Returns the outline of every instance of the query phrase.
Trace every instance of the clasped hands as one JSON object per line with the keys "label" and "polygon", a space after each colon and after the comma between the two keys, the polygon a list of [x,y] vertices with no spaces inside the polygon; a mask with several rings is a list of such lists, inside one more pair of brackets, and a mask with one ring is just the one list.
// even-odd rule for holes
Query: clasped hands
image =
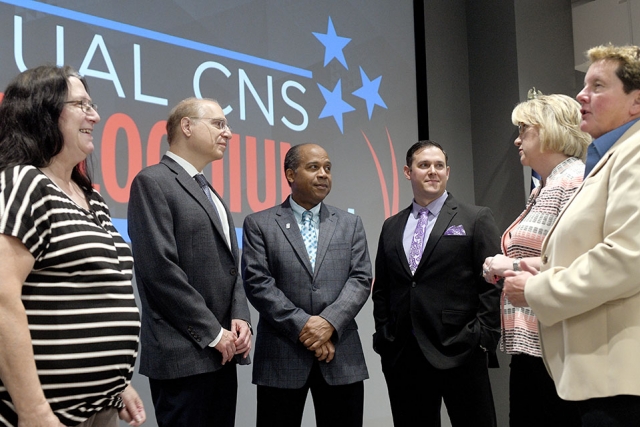
{"label": "clasped hands", "polygon": [[487,257],[483,265],[483,276],[487,282],[495,284],[504,276],[503,291],[511,304],[517,307],[524,307],[528,306],[524,293],[527,280],[531,277],[538,274],[540,272],[524,260],[520,260],[520,267],[521,271],[513,271],[513,261],[509,258],[499,254],[494,257]]}
{"label": "clasped hands", "polygon": [[232,359],[237,354],[242,354],[243,359],[249,355],[251,348],[251,332],[247,323],[247,322],[241,319],[232,319],[231,331],[223,329],[223,334],[219,342],[214,346],[222,355],[222,363],[223,365]]}
{"label": "clasped hands", "polygon": [[335,357],[335,347],[330,339],[336,329],[326,320],[319,316],[311,316],[299,334],[299,340],[307,349],[314,352],[317,359],[329,363]]}

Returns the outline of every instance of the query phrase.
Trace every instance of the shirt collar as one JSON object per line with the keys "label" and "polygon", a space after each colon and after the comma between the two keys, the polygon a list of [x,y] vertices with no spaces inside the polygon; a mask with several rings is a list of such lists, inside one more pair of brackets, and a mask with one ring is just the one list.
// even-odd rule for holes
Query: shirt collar
{"label": "shirt collar", "polygon": [[595,166],[606,153],[631,126],[636,123],[640,119],[635,119],[615,129],[608,132],[596,139],[588,146],[585,164],[584,178],[587,177]]}
{"label": "shirt collar", "polygon": [[193,165],[183,158],[176,154],[170,151],[168,151],[164,154],[168,157],[172,159],[182,167],[192,178],[196,175],[200,173]]}
{"label": "shirt collar", "polygon": [[635,119],[617,128],[606,133],[593,141],[592,144],[598,153],[600,158],[607,152],[624,133],[640,119]]}
{"label": "shirt collar", "polygon": [[[441,210],[448,196],[448,192],[445,190],[441,196],[434,200],[426,206],[432,215],[437,216]],[[412,210],[411,214],[414,218],[418,218],[419,212],[423,207],[416,203],[414,198],[412,205]]]}
{"label": "shirt collar", "polygon": [[[298,223],[302,223],[302,214],[307,210],[295,202],[291,196],[289,198],[290,204],[295,216]],[[316,224],[318,222],[321,203],[308,210],[313,213],[313,220]]]}

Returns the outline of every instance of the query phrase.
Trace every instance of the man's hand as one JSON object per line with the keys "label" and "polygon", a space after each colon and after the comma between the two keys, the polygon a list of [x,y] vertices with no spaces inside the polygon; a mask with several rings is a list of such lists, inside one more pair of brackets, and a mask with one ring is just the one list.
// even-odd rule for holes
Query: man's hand
{"label": "man's hand", "polygon": [[315,352],[318,349],[330,339],[335,329],[327,320],[319,316],[311,316],[303,328],[299,335],[299,339],[307,349]]}
{"label": "man's hand", "polygon": [[235,343],[238,337],[237,333],[224,329],[223,330],[223,334],[219,342],[213,347],[222,354],[222,364],[224,364],[232,359],[236,353],[236,347]]}
{"label": "man's hand", "polygon": [[315,351],[315,357],[320,361],[324,361],[328,364],[334,358],[335,354],[335,347],[333,343],[329,340],[321,346]]}
{"label": "man's hand", "polygon": [[236,349],[235,354],[242,354],[242,357],[245,358],[249,355],[251,349],[252,343],[251,338],[252,338],[250,329],[248,324],[245,320],[239,319],[232,319],[232,330],[237,334],[237,338],[235,341],[235,345]]}
{"label": "man's hand", "polygon": [[130,385],[120,394],[124,404],[123,408],[119,410],[119,418],[132,426],[141,426],[146,420],[146,415],[142,399],[139,396],[136,390]]}

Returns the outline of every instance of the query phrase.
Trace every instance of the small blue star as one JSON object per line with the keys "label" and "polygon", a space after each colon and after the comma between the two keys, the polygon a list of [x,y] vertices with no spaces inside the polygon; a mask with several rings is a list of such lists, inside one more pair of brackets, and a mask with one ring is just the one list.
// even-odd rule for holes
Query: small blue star
{"label": "small blue star", "polygon": [[325,46],[324,67],[335,57],[348,71],[348,68],[342,49],[352,40],[349,38],[337,36],[330,16],[328,22],[327,34],[313,32],[313,35]]}
{"label": "small blue star", "polygon": [[325,106],[319,116],[320,119],[326,117],[333,116],[342,134],[343,132],[343,119],[342,115],[347,112],[354,111],[354,108],[342,99],[341,86],[341,80],[339,79],[333,91],[330,91],[318,83],[318,86],[326,102]]}
{"label": "small blue star", "polygon": [[382,76],[378,77],[372,81],[367,76],[361,66],[360,71],[362,82],[362,87],[351,93],[352,94],[365,100],[366,102],[368,112],[369,120],[371,120],[372,113],[375,105],[378,105],[386,109],[388,108],[379,94],[379,88]]}

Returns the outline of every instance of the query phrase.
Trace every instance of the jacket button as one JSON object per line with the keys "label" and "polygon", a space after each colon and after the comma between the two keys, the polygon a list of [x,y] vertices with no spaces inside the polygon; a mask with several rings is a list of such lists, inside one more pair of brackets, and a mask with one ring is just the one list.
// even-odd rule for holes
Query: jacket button
{"label": "jacket button", "polygon": [[236,268],[235,267],[230,269],[230,274],[234,276],[238,274],[238,272]]}
{"label": "jacket button", "polygon": [[548,256],[545,254],[542,258],[542,264],[547,264],[548,260]]}
{"label": "jacket button", "polygon": [[417,286],[416,282],[412,282],[411,285],[412,288],[415,288]]}

